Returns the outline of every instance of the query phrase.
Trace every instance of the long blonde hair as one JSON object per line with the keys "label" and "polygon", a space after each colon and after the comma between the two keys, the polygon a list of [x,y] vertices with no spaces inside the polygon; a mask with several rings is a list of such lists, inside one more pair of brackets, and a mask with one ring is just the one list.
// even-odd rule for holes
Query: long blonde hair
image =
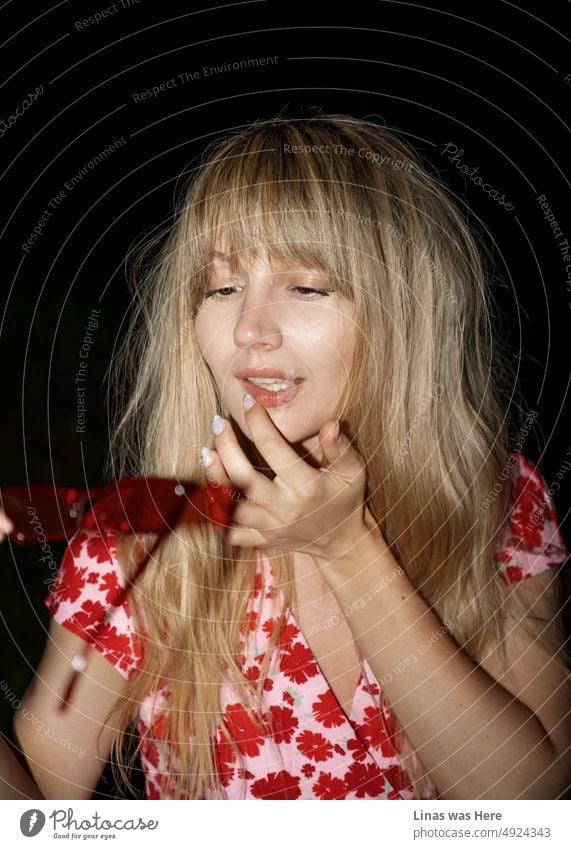
{"label": "long blonde hair", "polygon": [[[494,545],[507,518],[508,486],[484,508],[509,461],[510,429],[524,412],[514,399],[512,364],[493,333],[492,262],[483,241],[470,230],[453,198],[418,153],[392,130],[342,114],[317,114],[310,117],[261,119],[209,146],[178,198],[173,224],[146,243],[133,262],[133,316],[110,373],[117,406],[106,472],[110,478],[138,475],[203,478],[198,448],[211,442],[210,423],[214,412],[230,417],[198,348],[193,327],[207,278],[218,227],[222,222],[233,274],[243,257],[265,246],[278,261],[308,264],[332,276],[341,293],[354,302],[358,338],[351,373],[335,410],[344,431],[367,464],[367,503],[399,564],[463,650],[476,662],[503,643],[506,622],[500,611],[506,595],[496,575]],[[287,608],[296,603],[290,553],[266,551],[285,599],[257,684],[244,679],[237,657],[238,636],[254,574],[255,550],[228,547],[210,527],[178,528],[161,546],[132,595],[136,621],[145,622],[146,646],[144,666],[119,710],[121,729],[114,742],[114,758],[126,783],[135,708],[164,681],[171,694],[164,717],[167,786],[175,798],[204,798],[221,790],[213,736],[220,725],[238,760],[242,757],[220,711],[220,682],[229,670],[251,719],[267,731],[263,708],[263,682]],[[392,733],[402,766],[412,783],[416,799],[435,791],[397,721]],[[250,442],[239,432],[244,450],[257,468],[272,475]],[[133,562],[134,539],[123,540],[125,562]],[[507,416],[509,395],[516,415]],[[535,638],[548,643],[536,625]]]}

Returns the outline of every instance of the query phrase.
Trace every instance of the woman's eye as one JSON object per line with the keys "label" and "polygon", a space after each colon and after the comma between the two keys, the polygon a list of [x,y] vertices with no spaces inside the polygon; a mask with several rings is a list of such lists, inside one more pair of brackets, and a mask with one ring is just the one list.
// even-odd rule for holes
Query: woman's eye
{"label": "woman's eye", "polygon": [[205,298],[209,298],[215,296],[219,296],[224,297],[232,292],[236,287],[234,286],[226,285],[226,286],[216,289],[205,292],[204,295]]}
{"label": "woman's eye", "polygon": [[[321,296],[329,296],[333,291],[329,289],[311,287],[299,285],[292,287],[293,291],[300,291],[304,297],[310,299]],[[229,284],[215,289],[204,292],[204,298],[218,297],[225,298],[232,294],[237,287]]]}
{"label": "woman's eye", "polygon": [[309,295],[313,295],[313,294],[326,296],[331,294],[331,290],[300,286],[298,286],[294,288],[305,293],[309,293]]}

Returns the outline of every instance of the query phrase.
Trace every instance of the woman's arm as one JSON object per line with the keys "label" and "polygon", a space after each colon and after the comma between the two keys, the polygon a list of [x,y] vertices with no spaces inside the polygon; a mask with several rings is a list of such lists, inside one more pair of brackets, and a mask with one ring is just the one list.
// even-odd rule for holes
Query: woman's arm
{"label": "woman's arm", "polygon": [[4,737],[0,735],[0,799],[40,799],[44,798],[37,785],[28,774],[12,750]]}
{"label": "woman's arm", "polygon": [[[49,636],[42,659],[14,717],[11,737],[40,792],[36,798],[57,799],[88,799],[92,797],[109,756],[116,724],[113,715],[107,721],[107,714],[118,698],[125,697],[130,685],[110,662],[96,651],[91,651],[87,665],[73,693],[71,706],[60,713],[59,704],[72,670],[71,659],[81,650],[83,640],[55,621],[51,619]],[[2,792],[9,794],[13,776],[19,777],[16,794],[5,798],[20,798],[19,791],[25,789],[21,777],[8,753],[4,752],[2,762],[4,784]]]}
{"label": "woman's arm", "polygon": [[[505,638],[511,667],[509,677],[493,658],[487,659],[487,670],[467,658],[392,555],[373,519],[367,519],[368,526],[349,556],[319,564],[347,619],[362,655],[366,658],[397,718],[443,799],[477,799],[558,798],[571,782],[571,688],[568,676],[518,628]],[[559,610],[544,605],[543,615],[554,622]],[[525,662],[516,662],[525,651]],[[539,576],[525,580],[538,581]]]}

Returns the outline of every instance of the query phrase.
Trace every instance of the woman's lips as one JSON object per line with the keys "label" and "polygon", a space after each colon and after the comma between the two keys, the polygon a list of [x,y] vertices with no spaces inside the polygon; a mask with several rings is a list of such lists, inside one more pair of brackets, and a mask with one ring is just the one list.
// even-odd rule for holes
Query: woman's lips
{"label": "woman's lips", "polygon": [[286,403],[294,398],[301,386],[303,381],[298,382],[286,389],[273,392],[242,378],[241,383],[246,387],[246,391],[253,397],[256,402],[265,407],[276,407]]}

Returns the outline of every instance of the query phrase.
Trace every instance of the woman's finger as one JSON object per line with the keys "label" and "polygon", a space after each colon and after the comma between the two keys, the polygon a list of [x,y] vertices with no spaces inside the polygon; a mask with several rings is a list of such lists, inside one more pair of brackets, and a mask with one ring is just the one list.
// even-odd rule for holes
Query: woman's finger
{"label": "woman's finger", "polygon": [[256,530],[261,532],[275,527],[276,523],[268,513],[267,502],[258,503],[254,497],[242,494],[235,507],[232,517],[232,521],[243,529]]}
{"label": "woman's finger", "polygon": [[3,541],[5,534],[10,534],[14,529],[12,521],[8,518],[4,512],[0,510],[0,542]]}
{"label": "woman's finger", "polygon": [[215,449],[210,449],[206,447],[201,447],[201,460],[204,470],[206,479],[209,484],[214,487],[223,486],[233,486],[227,475],[219,455]]}
{"label": "woman's finger", "polygon": [[213,420],[214,444],[220,458],[235,485],[244,493],[250,493],[256,488],[259,492],[261,487],[266,487],[268,479],[254,468],[239,443],[230,421],[219,416],[215,416]]}

